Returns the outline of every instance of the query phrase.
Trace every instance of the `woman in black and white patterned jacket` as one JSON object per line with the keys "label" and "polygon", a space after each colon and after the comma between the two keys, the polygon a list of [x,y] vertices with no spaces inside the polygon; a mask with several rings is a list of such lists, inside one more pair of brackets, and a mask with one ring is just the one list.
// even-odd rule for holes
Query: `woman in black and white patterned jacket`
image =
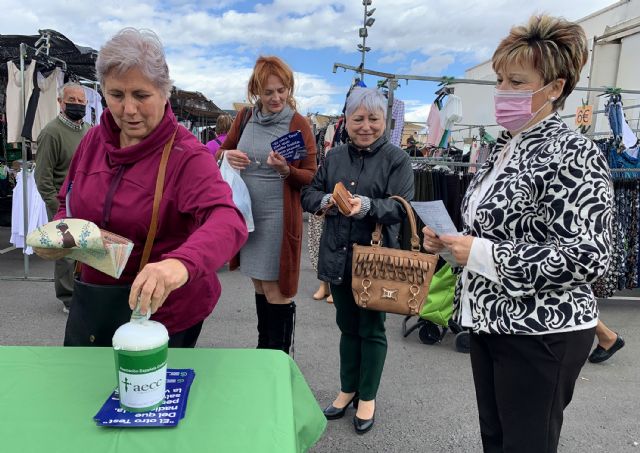
{"label": "woman in black and white patterned jacket", "polygon": [[588,54],[586,36],[579,25],[548,16],[536,16],[526,25],[513,28],[494,53],[493,67],[497,75],[495,98],[496,121],[505,128],[492,153],[475,177],[465,196],[462,208],[465,225],[462,236],[439,236],[425,227],[424,249],[442,254],[459,266],[460,274],[456,294],[456,317],[462,325],[471,329],[471,359],[479,413],[482,440],[485,452],[556,452],[565,408],[571,400],[576,379],[589,353],[598,319],[598,309],[590,285],[606,272],[609,261],[612,213],[612,188],[607,163],[594,143],[568,128],[557,113],[577,83]]}

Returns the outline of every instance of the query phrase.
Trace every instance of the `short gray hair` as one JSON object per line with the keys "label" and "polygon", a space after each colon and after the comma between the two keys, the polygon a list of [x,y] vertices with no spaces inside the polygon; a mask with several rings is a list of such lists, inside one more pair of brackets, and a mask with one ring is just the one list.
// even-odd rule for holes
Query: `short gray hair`
{"label": "short gray hair", "polygon": [[172,85],[163,47],[156,33],[148,29],[138,29],[131,27],[125,27],[114,36],[100,49],[96,62],[96,74],[100,84],[104,86],[105,77],[111,74],[121,75],[132,69],[137,68],[159,89],[164,93],[167,99],[170,97]]}
{"label": "short gray hair", "polygon": [[81,85],[75,82],[67,82],[59,88],[58,89],[58,99],[63,99],[64,97],[64,91],[68,88],[78,88],[83,90],[84,92],[84,87]]}
{"label": "short gray hair", "polygon": [[347,117],[352,115],[358,108],[363,107],[370,113],[381,111],[384,119],[386,120],[387,110],[387,100],[379,90],[370,88],[354,87],[346,100],[346,106],[345,113]]}

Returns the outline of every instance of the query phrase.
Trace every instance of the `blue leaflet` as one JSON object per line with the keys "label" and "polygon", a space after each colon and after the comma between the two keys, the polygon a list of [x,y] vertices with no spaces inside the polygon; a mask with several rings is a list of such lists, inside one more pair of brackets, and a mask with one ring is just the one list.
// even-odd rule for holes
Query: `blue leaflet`
{"label": "blue leaflet", "polygon": [[301,131],[298,130],[284,135],[271,142],[271,146],[272,150],[283,156],[288,162],[299,160],[306,157],[306,150]]}
{"label": "blue leaflet", "polygon": [[185,415],[190,386],[195,378],[195,372],[191,369],[167,369],[166,393],[165,400],[161,406],[152,411],[137,413],[128,412],[120,408],[117,390],[112,393],[94,418],[98,426],[119,427],[175,427]]}

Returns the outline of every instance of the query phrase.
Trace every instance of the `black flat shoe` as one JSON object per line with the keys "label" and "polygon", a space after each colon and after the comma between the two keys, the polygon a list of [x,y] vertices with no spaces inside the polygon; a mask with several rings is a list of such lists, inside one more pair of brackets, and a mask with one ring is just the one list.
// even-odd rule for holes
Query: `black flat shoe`
{"label": "black flat shoe", "polygon": [[618,334],[616,334],[616,340],[612,346],[608,349],[605,349],[599,345],[595,348],[588,358],[588,361],[592,363],[599,363],[603,362],[607,360],[620,349],[624,347],[625,343],[622,337]]}
{"label": "black flat shoe", "polygon": [[349,405],[353,404],[353,407],[357,409],[358,405],[359,399],[357,392],[348,403],[342,408],[337,408],[331,404],[324,409],[323,412],[327,420],[333,420],[342,418],[344,416]]}
{"label": "black flat shoe", "polygon": [[371,430],[374,424],[375,418],[375,411],[372,418],[364,420],[354,416],[353,422],[356,433],[360,435],[364,434]]}

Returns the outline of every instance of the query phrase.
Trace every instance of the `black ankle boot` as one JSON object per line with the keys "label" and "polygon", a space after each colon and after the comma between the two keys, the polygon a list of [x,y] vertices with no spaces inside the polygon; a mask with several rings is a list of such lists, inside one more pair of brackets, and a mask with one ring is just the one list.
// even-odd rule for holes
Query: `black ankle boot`
{"label": "black ankle boot", "polygon": [[268,314],[268,334],[269,340],[268,349],[274,349],[281,350],[288,354],[293,342],[295,327],[295,318],[296,306],[294,301],[288,304],[267,304]]}
{"label": "black ankle boot", "polygon": [[258,320],[257,326],[258,334],[258,342],[257,349],[265,349],[269,347],[268,324],[268,303],[265,295],[261,294],[255,293],[256,307],[257,316]]}

